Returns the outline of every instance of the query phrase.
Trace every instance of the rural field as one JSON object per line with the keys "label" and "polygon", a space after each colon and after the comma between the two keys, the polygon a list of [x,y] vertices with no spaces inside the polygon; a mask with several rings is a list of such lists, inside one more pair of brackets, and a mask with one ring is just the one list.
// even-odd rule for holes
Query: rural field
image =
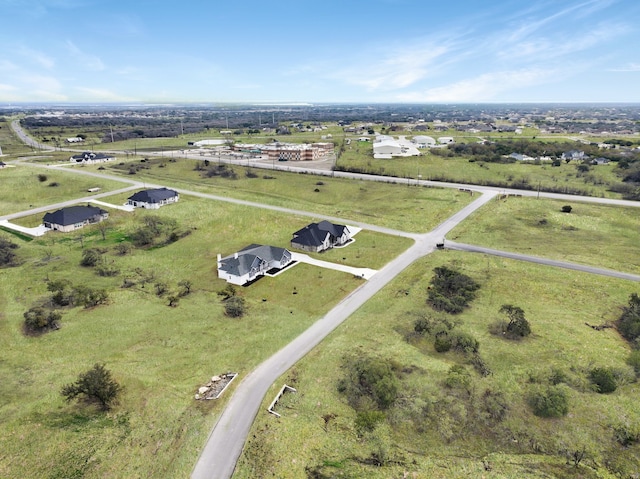
{"label": "rural field", "polygon": [[[636,283],[479,255],[443,250],[417,261],[270,388],[234,477],[292,477],[299,478],[362,477],[625,478],[640,470],[640,414],[635,404],[639,389],[634,372],[627,362],[631,349],[612,326],[637,288]],[[216,254],[226,256],[253,242],[288,247],[292,233],[315,219],[311,217],[184,195],[178,203],[158,210],[129,213],[111,209],[108,222],[68,234],[51,234],[32,240],[0,229],[0,239],[15,242],[19,265],[0,269],[0,375],[0,477],[155,477],[188,477],[211,429],[234,390],[234,385],[217,401],[194,401],[194,394],[212,375],[238,371],[239,380],[356,289],[363,279],[299,263],[276,277],[265,278],[235,292],[247,304],[244,317],[227,317],[221,292],[227,285],[216,276]],[[413,233],[426,233],[476,198],[463,191],[415,186],[406,177],[474,182],[521,181],[529,185],[561,185],[596,196],[620,197],[606,189],[618,180],[612,166],[593,167],[588,175],[579,175],[574,165],[483,164],[433,155],[389,161],[370,159],[370,143],[350,143],[338,163],[398,177],[398,184],[357,181],[172,158],[141,158],[143,150],[176,149],[199,136],[194,134],[177,138],[128,140],[112,146],[131,151],[115,163],[75,168],[137,181],[341,218],[348,224],[361,223]],[[637,209],[512,197],[489,203],[448,234],[450,240],[638,273]],[[0,215],[85,195],[89,187],[112,192],[130,184],[23,164],[1,171]],[[349,247],[310,256],[351,266],[379,269],[411,245],[412,240],[363,229]],[[24,315],[31,307],[52,305],[52,285],[62,282],[106,292],[107,300],[90,307],[61,306],[60,328],[40,335],[24,334]],[[119,402],[106,413],[87,403],[65,402],[60,389],[96,363],[104,363],[123,388]],[[444,266],[463,272],[481,285],[469,308],[454,316],[435,311],[426,302],[435,268]],[[362,360],[372,360],[397,394],[381,408],[367,398],[352,399],[349,381]],[[531,335],[516,341],[496,333],[502,305],[521,307],[531,325]],[[533,398],[550,400],[549,390],[567,399],[565,414],[545,418],[532,413]],[[618,386],[614,393],[599,395],[588,377],[595,367],[612,370]],[[443,351],[437,335],[453,331],[467,342],[467,349]],[[298,389],[278,402],[279,419],[264,412],[283,382]],[[153,223],[159,230],[151,244],[138,244],[140,230]],[[95,267],[80,266],[87,250],[95,250],[100,260]],[[69,152],[54,152],[33,162],[67,161]],[[101,200],[122,205],[131,193],[116,193]],[[40,214],[15,220],[26,227],[39,224]],[[71,136],[80,133],[65,129],[40,134]],[[312,136],[291,135],[296,142]]]}
{"label": "rural field", "polygon": [[[452,189],[387,184],[368,181],[356,181],[298,173],[271,171],[235,166],[211,164],[207,166],[197,160],[169,160],[160,158],[142,162],[136,161],[124,162],[120,165],[103,166],[107,173],[118,173],[132,179],[262,203],[274,206],[303,210],[309,212],[416,233],[427,232],[474,199],[467,193]],[[88,171],[98,171],[96,165],[84,168]]]}
{"label": "rural field", "polygon": [[[3,357],[0,416],[0,477],[187,477],[214,422],[230,394],[215,402],[197,403],[192,396],[212,375],[232,371],[241,377],[304,330],[363,281],[345,273],[298,264],[276,278],[264,278],[237,293],[246,300],[247,314],[238,320],[227,317],[218,292],[226,286],[215,274],[216,253],[227,255],[253,242],[287,246],[292,232],[309,223],[309,219],[269,211],[183,196],[180,202],[157,211],[113,212],[104,232],[96,225],[71,234],[51,234],[28,242],[6,232],[0,232],[1,237],[16,242],[21,265],[0,270],[3,285],[0,301]],[[89,308],[62,307],[61,329],[33,337],[23,333],[23,313],[35,305],[48,303],[48,285],[59,280],[108,291],[108,303]],[[96,362],[104,362],[125,389],[119,403],[107,415],[88,405],[64,402],[59,390]],[[351,247],[319,256],[323,259],[363,267],[379,268],[411,244],[410,240],[362,230]],[[174,219],[178,240],[143,248],[132,246],[123,255],[119,250],[144,224],[144,217],[158,217],[168,225]],[[116,275],[100,276],[97,269],[79,266],[84,250],[99,249],[103,264]],[[174,307],[168,307],[169,299],[186,279],[192,290]]]}
{"label": "rural field", "polygon": [[[463,477],[511,478],[532,477],[631,477],[640,465],[638,445],[624,448],[616,440],[616,435],[624,428],[637,431],[640,426],[640,413],[635,403],[639,388],[626,361],[630,348],[613,329],[597,331],[585,325],[614,321],[636,285],[628,282],[541,267],[498,258],[441,251],[419,261],[401,275],[272,386],[255,423],[234,477],[242,478],[263,477],[429,477],[440,478]],[[428,337],[415,334],[416,319],[439,316],[425,302],[433,268],[444,265],[462,270],[481,284],[477,297],[466,312],[450,318],[461,331],[479,340],[479,355],[491,372],[486,377],[478,373],[464,354],[451,351],[439,354]],[[399,381],[397,397],[371,430],[362,430],[361,418],[340,388],[340,380],[349,374],[348,363],[360,357],[387,360]],[[569,399],[566,417],[542,418],[533,415],[526,398],[545,384],[555,374]],[[520,305],[531,325],[532,335],[516,342],[490,334],[489,326],[499,317],[501,304]],[[596,394],[587,382],[587,371],[597,366],[616,368],[629,380],[612,394]],[[276,407],[281,419],[266,413],[266,407],[284,383],[297,388],[297,393],[286,393]],[[575,452],[586,452],[576,468],[571,461]]]}
{"label": "rural field", "polygon": [[[465,222],[450,232],[447,239],[498,249],[590,265],[636,274],[640,273],[640,246],[637,235],[640,230],[640,210],[636,207],[624,207],[545,199],[530,199],[510,197],[492,202],[477,212]],[[561,212],[565,205],[571,206],[570,213]]]}

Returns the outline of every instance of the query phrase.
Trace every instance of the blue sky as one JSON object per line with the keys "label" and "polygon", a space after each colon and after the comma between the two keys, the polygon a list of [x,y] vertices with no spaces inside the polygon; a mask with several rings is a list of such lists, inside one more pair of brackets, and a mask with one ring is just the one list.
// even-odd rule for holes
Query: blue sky
{"label": "blue sky", "polygon": [[208,1],[90,0],[0,0],[0,102],[367,102],[640,102],[640,2],[636,0],[440,0],[323,0],[312,2],[281,0]]}

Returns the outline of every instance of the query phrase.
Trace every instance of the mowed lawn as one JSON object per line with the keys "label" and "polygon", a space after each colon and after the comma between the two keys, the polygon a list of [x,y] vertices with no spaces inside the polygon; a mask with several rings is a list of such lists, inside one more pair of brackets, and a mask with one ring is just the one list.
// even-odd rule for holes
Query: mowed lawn
{"label": "mowed lawn", "polygon": [[[298,264],[274,278],[264,278],[237,292],[247,301],[248,313],[241,319],[226,318],[218,292],[226,286],[216,275],[216,254],[228,255],[253,242],[287,247],[292,233],[306,224],[308,219],[269,211],[183,196],[179,203],[155,211],[117,212],[110,217],[104,241],[97,226],[82,229],[82,235],[53,233],[26,243],[3,231],[0,235],[19,244],[22,266],[0,270],[0,352],[0,477],[132,477],[187,477],[219,412],[229,397],[234,386],[219,401],[197,402],[192,398],[199,387],[215,374],[238,371],[240,380],[258,364],[294,338],[364,281],[345,273]],[[47,281],[67,278],[74,284],[109,290],[109,304],[89,309],[64,309],[60,329],[34,338],[22,334],[23,312],[47,296]],[[119,403],[106,415],[83,403],[65,403],[59,390],[97,362],[104,362],[124,389]],[[340,261],[360,267],[381,267],[411,244],[409,239],[362,231],[351,246],[340,250]],[[133,249],[131,253],[120,257],[114,249],[140,227],[147,214],[177,220],[179,230],[191,233],[172,244],[148,249]],[[93,269],[79,266],[83,248],[101,248],[105,262],[121,271],[116,277],[99,277]],[[177,291],[181,280],[192,282],[192,294],[181,298],[177,307],[168,307],[167,295],[156,296],[156,284],[165,284],[170,291]],[[125,283],[137,283],[125,289]]]}
{"label": "mowed lawn", "polygon": [[[640,424],[640,410],[637,406],[638,383],[627,383],[609,396],[591,391],[586,374],[593,367],[611,367],[633,376],[625,361],[631,349],[612,328],[597,332],[584,322],[597,325],[617,319],[631,292],[638,292],[638,284],[496,258],[442,250],[421,260],[400,275],[270,388],[233,478],[272,477],[304,478],[309,477],[427,477],[431,478],[614,477],[603,464],[630,473],[640,452],[637,445],[624,449],[614,441],[615,430],[623,425],[636,429]],[[442,265],[458,269],[482,284],[469,309],[451,319],[457,323],[456,328],[475,337],[480,343],[479,353],[493,373],[482,378],[459,352],[436,353],[432,340],[407,341],[417,318],[430,311],[425,301],[433,268]],[[337,387],[344,375],[343,362],[344,357],[381,357],[394,363],[401,384],[396,401],[373,432],[358,436],[355,413]],[[525,398],[540,385],[533,378],[548,377],[554,370],[564,372],[572,386],[561,385],[569,396],[569,414],[556,420],[534,417]],[[532,336],[521,341],[511,341],[489,334],[489,325],[500,317],[498,310],[504,303],[521,306],[532,327]],[[503,420],[488,427],[475,423],[465,423],[481,405],[487,390],[506,399],[507,413]],[[450,367],[460,364],[471,377],[469,392],[444,386]],[[281,419],[264,411],[283,383],[296,387],[297,393],[287,393],[277,406]],[[586,450],[584,462],[577,468],[567,464],[567,453]],[[387,458],[387,464],[380,467],[371,462],[372,454]]]}
{"label": "mowed lawn", "polygon": [[[203,163],[195,160],[177,160],[173,162],[163,159],[157,159],[145,163],[129,162],[124,165],[109,165],[107,172],[124,174],[131,179],[182,188],[311,212],[410,232],[426,232],[432,229],[474,199],[469,194],[453,189],[447,189],[378,183],[371,181],[357,181],[295,173],[264,170],[235,166],[225,167],[236,172],[237,179],[224,178],[219,176],[207,178]],[[128,174],[132,165],[142,166],[134,176]],[[209,166],[215,168],[213,161]],[[204,169],[197,171],[197,167]]]}
{"label": "mowed lawn", "polygon": [[[449,233],[448,238],[455,241],[486,246],[492,248],[591,265],[631,273],[640,273],[640,243],[637,238],[640,227],[640,208],[600,205],[586,203],[545,199],[510,198],[491,202]],[[561,211],[564,205],[572,206],[571,213],[565,213]]]}

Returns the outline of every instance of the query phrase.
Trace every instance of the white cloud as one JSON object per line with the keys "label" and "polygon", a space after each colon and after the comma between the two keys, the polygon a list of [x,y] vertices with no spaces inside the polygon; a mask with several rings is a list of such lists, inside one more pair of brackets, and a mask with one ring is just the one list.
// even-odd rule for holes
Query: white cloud
{"label": "white cloud", "polygon": [[98,56],[88,53],[84,52],[74,44],[71,40],[67,40],[66,44],[68,49],[73,57],[87,69],[94,71],[101,71],[106,69],[102,61]]}
{"label": "white cloud", "polygon": [[640,63],[628,63],[628,64],[621,66],[621,67],[608,69],[607,71],[616,72],[640,72]]}
{"label": "white cloud", "polygon": [[29,48],[25,46],[21,46],[18,50],[19,55],[24,58],[28,59],[46,69],[52,69],[55,64],[55,59],[39,51]]}
{"label": "white cloud", "polygon": [[449,46],[444,45],[425,45],[417,47],[406,46],[382,55],[373,54],[367,55],[366,65],[359,62],[357,66],[345,68],[330,76],[352,84],[363,86],[370,91],[385,90],[391,90],[410,86],[430,75],[432,70],[442,56],[449,52]]}
{"label": "white cloud", "polygon": [[490,101],[494,100],[503,92],[550,82],[554,76],[554,72],[542,69],[525,69],[514,71],[505,71],[486,73],[476,77],[465,79],[449,85],[433,88],[420,92],[404,93],[396,96],[399,101],[433,102],[467,102]]}
{"label": "white cloud", "polygon": [[134,98],[124,96],[106,89],[94,88],[83,87],[79,87],[75,89],[83,94],[86,99],[93,101],[116,102],[120,102],[135,101]]}

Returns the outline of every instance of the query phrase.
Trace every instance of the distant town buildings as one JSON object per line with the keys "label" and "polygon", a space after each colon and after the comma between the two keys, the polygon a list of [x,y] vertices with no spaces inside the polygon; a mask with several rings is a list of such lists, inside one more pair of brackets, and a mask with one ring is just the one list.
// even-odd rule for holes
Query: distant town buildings
{"label": "distant town buildings", "polygon": [[258,154],[266,154],[270,160],[287,161],[308,161],[324,159],[334,153],[334,144],[330,142],[321,142],[310,144],[301,144],[281,143],[280,142],[269,144],[246,144],[240,143],[233,145],[232,150],[239,152],[246,152]]}

